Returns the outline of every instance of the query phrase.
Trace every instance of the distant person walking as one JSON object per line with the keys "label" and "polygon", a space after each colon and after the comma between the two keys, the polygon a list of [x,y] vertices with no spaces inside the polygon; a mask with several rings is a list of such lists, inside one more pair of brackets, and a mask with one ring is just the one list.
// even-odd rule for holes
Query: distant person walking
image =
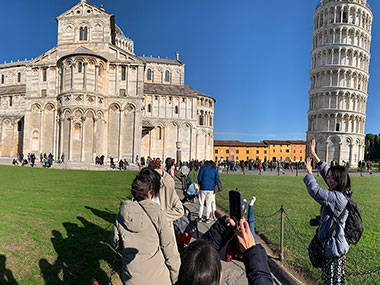
{"label": "distant person walking", "polygon": [[206,201],[206,215],[205,222],[208,223],[210,222],[209,216],[210,217],[212,203],[213,201],[214,189],[215,185],[216,185],[220,182],[219,177],[217,170],[213,167],[212,162],[206,161],[205,165],[200,169],[198,176],[198,182],[200,187],[199,196],[199,206],[198,219],[201,220],[202,218],[204,208],[204,204]]}

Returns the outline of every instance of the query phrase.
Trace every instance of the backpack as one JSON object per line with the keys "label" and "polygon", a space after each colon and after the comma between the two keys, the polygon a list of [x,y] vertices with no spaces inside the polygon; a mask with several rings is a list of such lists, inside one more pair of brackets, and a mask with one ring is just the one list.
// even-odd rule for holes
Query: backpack
{"label": "backpack", "polygon": [[363,231],[363,227],[361,214],[360,209],[356,201],[350,197],[346,197],[348,201],[348,202],[346,207],[348,211],[348,217],[346,221],[344,232],[345,232],[345,237],[348,244],[356,244],[360,239]]}

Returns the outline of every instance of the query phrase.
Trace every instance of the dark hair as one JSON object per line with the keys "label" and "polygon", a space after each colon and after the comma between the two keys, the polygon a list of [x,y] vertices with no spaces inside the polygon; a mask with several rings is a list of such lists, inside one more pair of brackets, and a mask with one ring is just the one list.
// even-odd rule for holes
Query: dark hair
{"label": "dark hair", "polygon": [[153,162],[153,161],[149,163],[148,167],[154,169],[159,169],[160,168],[160,164],[157,162]]}
{"label": "dark hair", "polygon": [[221,262],[219,257],[219,253],[214,249],[208,241],[200,239],[191,243],[190,245],[186,247],[181,256],[181,265],[178,278],[176,285],[218,285],[220,281],[221,275]]}
{"label": "dark hair", "polygon": [[159,193],[160,185],[160,180],[161,178],[159,174],[154,170],[150,168],[146,167],[141,170],[141,171],[135,178],[133,182],[132,183],[132,187],[131,191],[134,198],[137,201],[145,200],[149,191],[153,191],[152,195],[156,195]]}
{"label": "dark hair", "polygon": [[339,166],[333,166],[327,171],[331,173],[332,177],[337,183],[336,189],[332,189],[341,192],[344,194],[346,194],[351,191],[350,190],[351,186],[351,181],[346,168],[342,166],[338,165]]}

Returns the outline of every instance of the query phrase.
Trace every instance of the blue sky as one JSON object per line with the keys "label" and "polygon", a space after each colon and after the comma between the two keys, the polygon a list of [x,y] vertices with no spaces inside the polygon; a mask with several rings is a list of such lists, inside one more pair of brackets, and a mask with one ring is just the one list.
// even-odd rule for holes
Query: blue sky
{"label": "blue sky", "polygon": [[[310,54],[312,47],[313,13],[318,2],[314,0],[268,0],[264,1],[242,0],[233,1],[221,0],[163,0],[93,0],[89,2],[98,6],[102,3],[107,11],[115,15],[116,22],[126,35],[134,41],[136,55],[175,58],[175,51],[179,51],[181,60],[186,64],[185,83],[217,100],[215,105],[214,138],[219,139],[249,141],[258,141],[266,139],[305,139],[307,126],[309,75],[311,63]],[[0,63],[37,57],[55,45],[57,40],[57,26],[55,18],[79,2],[71,0],[60,1],[38,0],[18,0],[14,1],[2,1],[0,24],[1,28]],[[368,92],[366,133],[380,133],[380,102],[378,94],[380,90],[380,57],[379,50],[380,40],[377,36],[380,28],[379,17],[380,5],[379,1],[369,1],[374,15],[372,38],[369,87]]]}

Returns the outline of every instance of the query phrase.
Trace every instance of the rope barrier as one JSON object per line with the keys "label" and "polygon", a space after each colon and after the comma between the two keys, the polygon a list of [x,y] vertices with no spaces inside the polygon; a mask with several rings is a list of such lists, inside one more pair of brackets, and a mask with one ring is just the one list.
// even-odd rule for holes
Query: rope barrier
{"label": "rope barrier", "polygon": [[270,218],[277,214],[281,212],[281,207],[280,209],[273,213],[273,214],[266,216],[262,216],[255,214],[255,217],[262,218]]}
{"label": "rope barrier", "polygon": [[298,239],[301,243],[303,247],[307,250],[308,250],[308,247],[304,241],[301,237],[296,230],[294,226],[290,220],[290,219],[285,211],[284,212],[285,216],[294,233]]}

